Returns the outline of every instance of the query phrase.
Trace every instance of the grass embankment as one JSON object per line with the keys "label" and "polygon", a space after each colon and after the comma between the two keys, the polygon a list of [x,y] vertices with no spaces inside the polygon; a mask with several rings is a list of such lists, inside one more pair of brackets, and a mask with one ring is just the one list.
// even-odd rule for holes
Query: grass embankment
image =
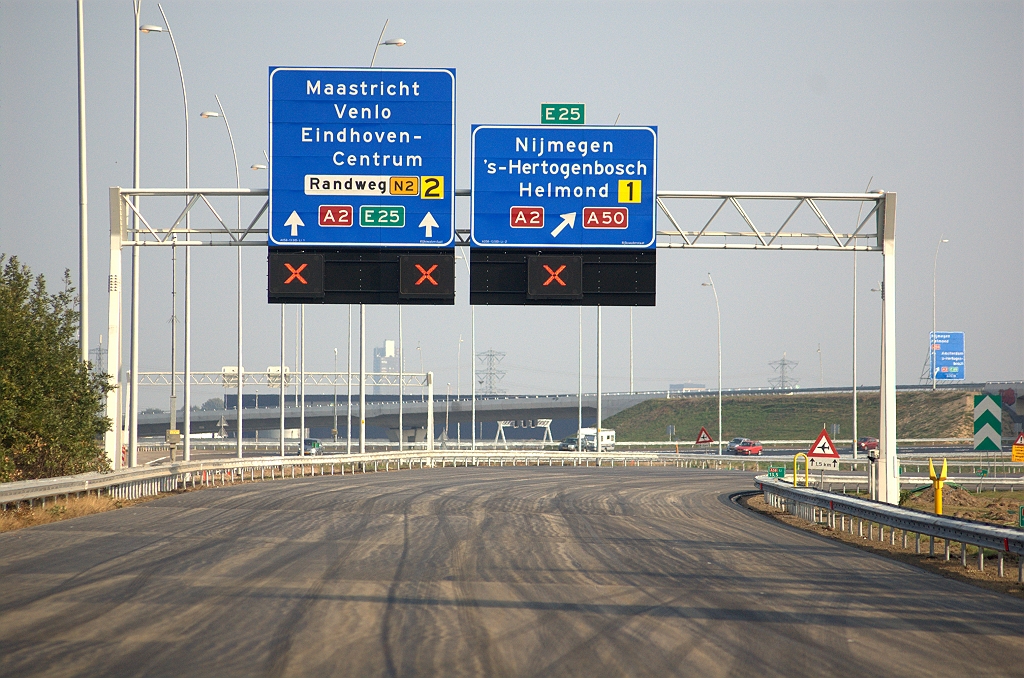
{"label": "grass embankment", "polygon": [[[723,441],[740,436],[764,440],[810,439],[815,437],[823,425],[840,424],[840,438],[849,438],[852,431],[852,396],[845,394],[795,394],[723,397]],[[620,441],[649,441],[666,439],[667,425],[675,425],[676,439],[693,440],[704,425],[713,436],[717,431],[717,397],[685,397],[680,398],[648,400],[606,419],[603,426],[616,429]],[[897,393],[897,437],[902,438],[963,438],[973,436],[973,392],[940,390]],[[879,393],[858,394],[858,435],[877,435],[879,428]]]}
{"label": "grass embankment", "polygon": [[23,505],[15,509],[0,512],[0,533],[32,526],[41,525],[118,509],[149,501],[167,495],[163,492],[160,496],[145,497],[133,500],[115,499],[105,496],[71,497],[54,501],[44,507],[37,505],[30,508]]}

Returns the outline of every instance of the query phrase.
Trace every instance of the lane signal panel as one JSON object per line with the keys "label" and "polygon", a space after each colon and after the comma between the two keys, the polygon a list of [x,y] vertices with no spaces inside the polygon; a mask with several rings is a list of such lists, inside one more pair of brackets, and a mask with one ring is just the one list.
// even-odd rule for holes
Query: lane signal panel
{"label": "lane signal panel", "polygon": [[470,303],[476,305],[531,305],[654,306],[656,301],[656,250],[553,250],[514,248],[504,250],[473,248],[470,253]]}
{"label": "lane signal panel", "polygon": [[431,251],[357,248],[327,249],[319,248],[272,249],[268,256],[268,303],[379,304],[387,305],[402,304],[452,305],[455,298],[455,261],[454,250]]}

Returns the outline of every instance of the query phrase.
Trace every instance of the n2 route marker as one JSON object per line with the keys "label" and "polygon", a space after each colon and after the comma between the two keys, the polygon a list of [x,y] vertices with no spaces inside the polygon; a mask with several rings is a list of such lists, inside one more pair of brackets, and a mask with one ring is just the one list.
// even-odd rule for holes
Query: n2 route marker
{"label": "n2 route marker", "polygon": [[807,454],[809,464],[811,469],[832,470],[838,470],[840,457],[835,447],[826,430],[823,429]]}

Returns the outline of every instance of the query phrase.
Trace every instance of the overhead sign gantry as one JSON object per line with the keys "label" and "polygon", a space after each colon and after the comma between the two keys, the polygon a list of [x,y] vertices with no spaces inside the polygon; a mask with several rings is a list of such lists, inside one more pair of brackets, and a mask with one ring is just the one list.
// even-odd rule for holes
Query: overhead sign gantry
{"label": "overhead sign gantry", "polygon": [[[372,303],[454,303],[454,237],[455,73],[449,69],[270,68],[270,99],[269,298],[271,302]],[[434,270],[430,276],[414,276],[420,268]],[[402,284],[410,276],[416,279],[410,284]]]}

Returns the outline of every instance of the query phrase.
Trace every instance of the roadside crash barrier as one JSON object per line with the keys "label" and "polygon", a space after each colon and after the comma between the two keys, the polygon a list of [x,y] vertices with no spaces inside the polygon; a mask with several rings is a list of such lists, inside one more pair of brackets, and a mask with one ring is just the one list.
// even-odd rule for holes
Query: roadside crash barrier
{"label": "roadside crash barrier", "polygon": [[1018,582],[1024,584],[1024,532],[1013,528],[946,516],[941,516],[874,501],[837,494],[813,488],[799,487],[768,476],[757,476],[754,483],[767,504],[810,522],[824,524],[830,529],[854,534],[867,540],[883,542],[888,538],[890,545],[896,545],[897,532],[901,533],[902,548],[913,548],[919,555],[922,551],[922,540],[927,540],[930,555],[935,557],[936,541],[942,541],[944,560],[951,560],[951,544],[959,543],[961,565],[967,568],[969,547],[975,547],[978,570],[984,571],[986,550],[993,551],[997,559],[998,576],[1004,577],[1004,556],[1015,554],[1018,564]]}

